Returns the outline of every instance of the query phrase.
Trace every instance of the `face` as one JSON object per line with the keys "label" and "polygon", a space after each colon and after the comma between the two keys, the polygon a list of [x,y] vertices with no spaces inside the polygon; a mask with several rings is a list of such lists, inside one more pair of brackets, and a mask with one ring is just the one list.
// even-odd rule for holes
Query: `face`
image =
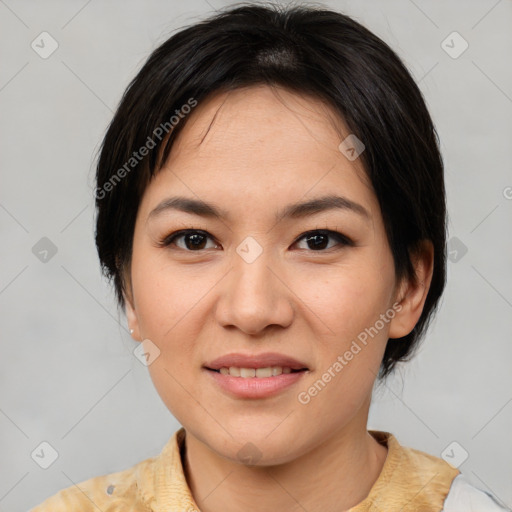
{"label": "face", "polygon": [[[403,336],[398,301],[399,289],[377,199],[367,181],[359,159],[350,161],[337,147],[349,133],[326,105],[317,100],[262,86],[215,95],[194,108],[165,165],[147,187],[138,211],[134,235],[127,314],[134,338],[142,341],[150,353],[159,354],[149,366],[152,380],[164,403],[188,432],[221,456],[238,461],[251,442],[257,464],[277,464],[295,459],[334,436],[366,428],[369,399],[389,335]],[[200,200],[213,208],[197,205]]]}

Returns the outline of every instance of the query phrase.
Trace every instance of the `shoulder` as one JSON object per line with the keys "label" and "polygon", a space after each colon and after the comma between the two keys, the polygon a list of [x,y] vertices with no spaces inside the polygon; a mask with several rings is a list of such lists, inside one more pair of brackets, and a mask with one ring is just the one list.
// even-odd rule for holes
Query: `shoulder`
{"label": "shoulder", "polygon": [[71,486],[60,491],[29,511],[31,512],[63,512],[73,510],[79,510],[83,512],[95,512],[99,510],[113,512],[129,510],[135,512],[146,512],[151,509],[145,506],[139,483],[144,475],[150,478],[154,470],[154,465],[159,456],[155,456],[144,460],[125,470],[92,478]]}
{"label": "shoulder", "polygon": [[[447,494],[453,480],[460,474],[459,470],[452,466],[444,460],[440,458],[419,450],[406,446],[401,445],[393,434],[385,432],[375,431],[371,431],[371,435],[379,442],[388,447],[388,455],[383,470],[385,470],[385,477],[387,481],[401,484],[404,482],[415,482],[422,487],[430,488],[435,487],[437,492],[443,491]],[[425,481],[429,482],[429,486],[425,486]]]}
{"label": "shoulder", "polygon": [[[402,446],[391,433],[377,431],[370,431],[371,435],[379,442],[388,446],[388,455],[381,474],[369,496],[371,504],[378,504],[380,510],[393,510],[398,509],[416,511],[436,510],[444,512],[512,512],[512,510],[503,507],[489,494],[472,486],[464,476],[458,470],[443,459],[413,448]],[[362,507],[361,512],[369,509]]]}
{"label": "shoulder", "polygon": [[512,510],[505,508],[490,494],[471,485],[463,474],[444,460],[421,451],[407,447],[402,447],[408,466],[427,476],[429,471],[434,471],[435,475],[422,492],[424,494],[434,491],[444,498],[442,504],[442,512],[512,512]]}
{"label": "shoulder", "polygon": [[401,445],[391,433],[376,431],[370,431],[371,435],[380,443],[388,447],[388,452],[384,465],[378,478],[365,501],[353,511],[362,512],[368,510],[395,510],[412,511],[441,510],[452,482],[460,472],[442,459],[433,456],[421,451]]}
{"label": "shoulder", "polygon": [[461,474],[455,478],[445,501],[442,512],[510,512],[510,510],[503,507],[489,494],[471,485],[467,479]]}

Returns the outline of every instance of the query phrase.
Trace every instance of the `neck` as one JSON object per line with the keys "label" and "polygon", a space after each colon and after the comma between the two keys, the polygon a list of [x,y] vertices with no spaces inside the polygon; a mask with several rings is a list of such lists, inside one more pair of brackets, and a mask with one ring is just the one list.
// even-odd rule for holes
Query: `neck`
{"label": "neck", "polygon": [[273,466],[245,466],[220,456],[187,432],[186,441],[186,451],[184,465],[186,478],[195,500],[202,512],[234,512],[246,509],[256,512],[267,512],[273,510],[320,512],[327,510],[345,511],[363,501],[380,474],[387,455],[387,449],[381,445],[368,433],[365,422],[357,428],[353,426],[337,432],[322,444],[293,461]]}

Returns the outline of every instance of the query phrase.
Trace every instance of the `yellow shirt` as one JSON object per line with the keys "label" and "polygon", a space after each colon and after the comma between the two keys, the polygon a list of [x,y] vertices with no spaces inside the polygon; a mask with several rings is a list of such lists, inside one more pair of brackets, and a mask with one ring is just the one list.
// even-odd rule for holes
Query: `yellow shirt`
{"label": "yellow shirt", "polygon": [[[30,512],[98,511],[109,512],[193,512],[200,511],[192,496],[183,471],[181,452],[185,438],[185,430],[181,427],[169,440],[159,455],[145,460],[126,470],[90,479],[60,491]],[[389,449],[382,471],[365,499],[349,512],[395,512],[426,512],[441,511],[453,480],[460,472],[441,459],[413,449],[401,446],[392,434],[378,431],[370,431],[371,435]]]}

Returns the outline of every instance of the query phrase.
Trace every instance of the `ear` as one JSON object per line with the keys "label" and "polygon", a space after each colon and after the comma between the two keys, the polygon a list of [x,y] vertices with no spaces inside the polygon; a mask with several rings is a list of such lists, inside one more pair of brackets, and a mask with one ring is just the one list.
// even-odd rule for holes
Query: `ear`
{"label": "ear", "polygon": [[124,301],[125,314],[127,318],[128,328],[134,332],[130,332],[131,337],[136,341],[142,341],[140,334],[140,329],[133,294],[133,288],[131,282],[131,277],[130,273],[131,261],[125,264],[122,264],[116,255],[116,266],[121,276],[122,293]]}
{"label": "ear", "polygon": [[418,321],[421,315],[430,286],[432,278],[434,261],[434,251],[432,242],[429,240],[423,240],[415,253],[411,257],[415,273],[415,279],[404,278],[400,284],[398,293],[395,296],[395,301],[401,306],[400,310],[397,306],[395,317],[390,321],[389,338],[400,338],[406,336],[411,332]]}
{"label": "ear", "polygon": [[130,290],[127,294],[126,290],[123,294],[125,305],[125,312],[127,319],[129,329],[134,331],[131,333],[131,337],[136,341],[142,341],[140,333],[138,318],[135,305],[133,298],[133,294],[131,290],[131,286],[129,285]]}

